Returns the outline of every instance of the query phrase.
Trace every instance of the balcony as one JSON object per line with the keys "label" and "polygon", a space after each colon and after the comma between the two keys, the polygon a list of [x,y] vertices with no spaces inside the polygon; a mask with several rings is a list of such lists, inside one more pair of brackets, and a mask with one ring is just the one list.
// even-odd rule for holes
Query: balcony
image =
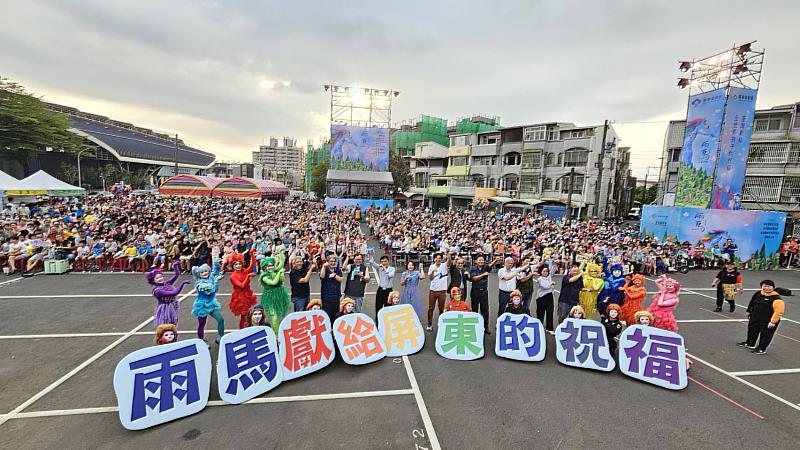
{"label": "balcony", "polygon": [[446,186],[430,186],[427,191],[427,196],[434,198],[443,198],[448,196],[450,191],[450,186],[444,185]]}
{"label": "balcony", "polygon": [[747,165],[765,165],[786,164],[789,153],[790,147],[790,142],[776,142],[772,143],[760,142],[754,143],[749,146]]}
{"label": "balcony", "polygon": [[464,196],[473,197],[475,192],[475,186],[460,186],[450,185],[449,188],[449,194],[452,196]]}
{"label": "balcony", "polygon": [[493,156],[498,155],[498,144],[484,144],[482,145],[477,145],[473,146],[471,152],[471,156],[475,157],[476,156]]}
{"label": "balcony", "polygon": [[453,146],[449,147],[447,155],[448,157],[461,156],[469,156],[470,154],[471,146],[467,145],[463,145],[459,146]]}
{"label": "balcony", "polygon": [[521,153],[523,145],[522,142],[511,142],[509,143],[503,143],[500,148],[502,154],[513,152],[517,152]]}
{"label": "balcony", "polygon": [[667,168],[669,173],[678,173],[680,165],[680,161],[669,161],[668,164]]}
{"label": "balcony", "polygon": [[446,176],[451,177],[456,176],[460,176],[465,177],[469,175],[470,171],[470,166],[468,165],[461,166],[457,166],[449,165],[446,171]]}

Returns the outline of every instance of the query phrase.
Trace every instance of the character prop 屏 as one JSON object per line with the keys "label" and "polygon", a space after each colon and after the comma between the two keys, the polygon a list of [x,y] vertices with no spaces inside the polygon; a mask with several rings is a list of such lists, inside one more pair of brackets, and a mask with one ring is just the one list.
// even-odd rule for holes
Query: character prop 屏
{"label": "character prop \u5c4f", "polygon": [[156,328],[154,341],[157,345],[170,344],[177,341],[178,335],[177,329],[175,325],[171,323],[165,323],[161,324]]}
{"label": "character prop \u5c4f", "polygon": [[675,332],[678,330],[677,323],[673,313],[674,308],[678,305],[679,299],[680,283],[673,279],[669,278],[665,275],[663,275],[655,282],[659,289],[658,293],[654,296],[653,301],[647,310],[653,314],[653,322],[651,325],[659,328]]}
{"label": "character prop \u5c4f", "polygon": [[584,261],[579,268],[583,274],[583,287],[579,294],[579,304],[583,309],[587,315],[592,313],[596,308],[597,300],[599,292],[604,288],[605,283],[601,276],[601,268],[597,264]]}
{"label": "character prop \u5c4f", "polygon": [[620,312],[620,319],[624,324],[629,325],[635,324],[636,320],[635,316],[636,312],[643,310],[642,303],[646,297],[645,278],[643,274],[636,274],[627,279],[622,289],[625,296]]}
{"label": "character prop \u5c4f", "polygon": [[292,306],[288,292],[284,284],[285,275],[284,270],[285,256],[282,252],[276,260],[274,257],[268,257],[261,260],[262,272],[258,279],[263,288],[260,300],[261,304],[269,316],[273,330],[278,333],[281,321]]}
{"label": "character prop \u5c4f", "polygon": [[250,286],[250,279],[256,275],[253,271],[254,264],[256,259],[254,250],[251,250],[248,267],[244,267],[244,255],[237,252],[230,257],[229,263],[233,269],[233,273],[229,276],[233,287],[233,291],[228,306],[233,314],[240,317],[239,329],[247,327],[247,315],[250,310],[257,302],[255,295]]}
{"label": "character prop \u5c4f", "polygon": [[165,279],[163,272],[159,269],[154,269],[146,273],[146,279],[149,284],[153,286],[152,293],[156,300],[156,305],[154,311],[154,325],[156,328],[160,325],[165,324],[171,324],[178,325],[179,315],[179,303],[176,298],[187,284],[191,284],[189,280],[184,280],[178,287],[172,286],[181,274],[178,260],[173,265],[174,274],[169,279]]}

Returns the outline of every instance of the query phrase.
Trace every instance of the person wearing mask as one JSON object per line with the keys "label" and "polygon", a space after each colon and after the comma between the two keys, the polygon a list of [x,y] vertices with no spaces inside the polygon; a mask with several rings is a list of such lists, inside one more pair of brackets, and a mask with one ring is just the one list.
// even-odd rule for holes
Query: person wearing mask
{"label": "person wearing mask", "polygon": [[771,280],[763,280],[760,284],[761,290],[754,293],[747,308],[748,324],[747,340],[736,344],[742,347],[751,348],[755,354],[764,355],[776,331],[785,310],[785,305],[779,294],[775,290],[775,283]]}
{"label": "person wearing mask", "polygon": [[430,280],[426,331],[432,331],[433,313],[437,306],[440,314],[444,311],[449,274],[447,266],[442,260],[442,254],[436,254],[428,270],[428,276]]}
{"label": "person wearing mask", "polygon": [[517,274],[528,268],[530,263],[528,259],[524,260],[522,266],[515,268],[513,266],[515,261],[510,256],[504,259],[504,266],[498,270],[498,290],[498,317],[501,315],[503,310],[509,299],[510,293],[516,289]]}
{"label": "person wearing mask", "polygon": [[378,289],[376,293],[375,304],[375,315],[376,321],[378,312],[385,306],[386,307],[389,294],[394,289],[394,278],[396,271],[395,267],[390,266],[389,258],[385,255],[380,257],[380,264],[376,263],[372,257],[370,257],[370,263],[377,273],[378,277]]}
{"label": "person wearing mask", "polygon": [[349,262],[349,256],[345,261],[344,266],[344,270],[347,274],[345,285],[344,295],[354,301],[355,308],[355,312],[361,313],[365,288],[370,279],[367,269],[360,254],[356,254],[353,258],[353,264]]}
{"label": "person wearing mask", "polygon": [[718,272],[710,287],[716,287],[716,312],[722,312],[723,301],[727,300],[729,304],[729,308],[730,312],[734,312],[735,308],[735,298],[736,294],[742,291],[742,276],[736,269],[734,261],[730,260],[725,262],[724,268]]}
{"label": "person wearing mask", "polygon": [[571,309],[577,305],[579,301],[579,294],[583,286],[583,281],[582,274],[578,266],[573,265],[565,273],[562,279],[561,289],[558,300],[558,323],[563,322],[570,314]]}

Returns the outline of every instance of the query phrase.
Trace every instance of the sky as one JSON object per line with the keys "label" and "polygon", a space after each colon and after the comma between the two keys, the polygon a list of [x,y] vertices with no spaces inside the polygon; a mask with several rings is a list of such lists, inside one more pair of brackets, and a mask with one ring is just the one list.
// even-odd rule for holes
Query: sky
{"label": "sky", "polygon": [[222,160],[250,160],[251,152],[271,136],[293,136],[301,145],[328,135],[330,98],[321,85],[332,83],[401,91],[392,111],[393,123],[427,114],[451,119],[477,114],[500,116],[503,126],[555,121],[592,125],[611,120],[624,145],[631,147],[634,175],[643,178],[648,167],[659,165],[667,120],[684,118],[688,92],[676,88],[678,60],[703,57],[752,39],[767,51],[758,108],[800,101],[800,85],[797,81],[800,47],[795,31],[800,1],[573,0],[487,1],[318,1],[36,0],[13,2],[6,0],[0,20],[0,76],[11,78],[46,100],[162,131],[177,133],[188,144],[214,153]]}

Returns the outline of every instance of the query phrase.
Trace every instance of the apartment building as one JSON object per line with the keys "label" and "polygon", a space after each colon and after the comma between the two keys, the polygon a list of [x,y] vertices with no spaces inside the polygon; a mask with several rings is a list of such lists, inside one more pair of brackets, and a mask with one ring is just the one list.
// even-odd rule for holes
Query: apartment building
{"label": "apartment building", "polygon": [[254,177],[258,179],[265,179],[274,180],[282,183],[291,189],[302,189],[305,182],[305,173],[306,169],[304,149],[296,145],[296,140],[285,136],[280,143],[277,138],[270,137],[268,145],[261,145],[258,151],[253,152],[252,161],[254,165]]}
{"label": "apartment building", "polygon": [[235,161],[216,161],[209,171],[210,175],[220,178],[242,177],[253,178],[254,172],[254,164]]}
{"label": "apartment building", "polygon": [[[618,148],[617,137],[612,127],[607,127],[605,147],[602,142],[603,126],[577,126],[571,123],[549,123],[509,127],[470,133],[452,133],[449,148],[433,143],[419,143],[411,162],[414,187],[411,191],[411,203],[423,201],[431,207],[465,207],[477,197],[485,197],[507,209],[532,210],[548,204],[571,205],[574,213],[586,217],[610,218],[624,215],[630,208],[635,181],[630,177],[629,162],[629,148]],[[603,168],[598,162],[603,154]]]}
{"label": "apartment building", "polygon": [[[792,104],[777,106],[756,111],[746,170],[742,202],[742,209],[766,210],[800,212],[800,102]],[[681,151],[684,139],[685,121],[675,120],[669,123],[663,151],[663,157],[659,177],[657,203],[669,205],[673,204],[677,185]]]}

